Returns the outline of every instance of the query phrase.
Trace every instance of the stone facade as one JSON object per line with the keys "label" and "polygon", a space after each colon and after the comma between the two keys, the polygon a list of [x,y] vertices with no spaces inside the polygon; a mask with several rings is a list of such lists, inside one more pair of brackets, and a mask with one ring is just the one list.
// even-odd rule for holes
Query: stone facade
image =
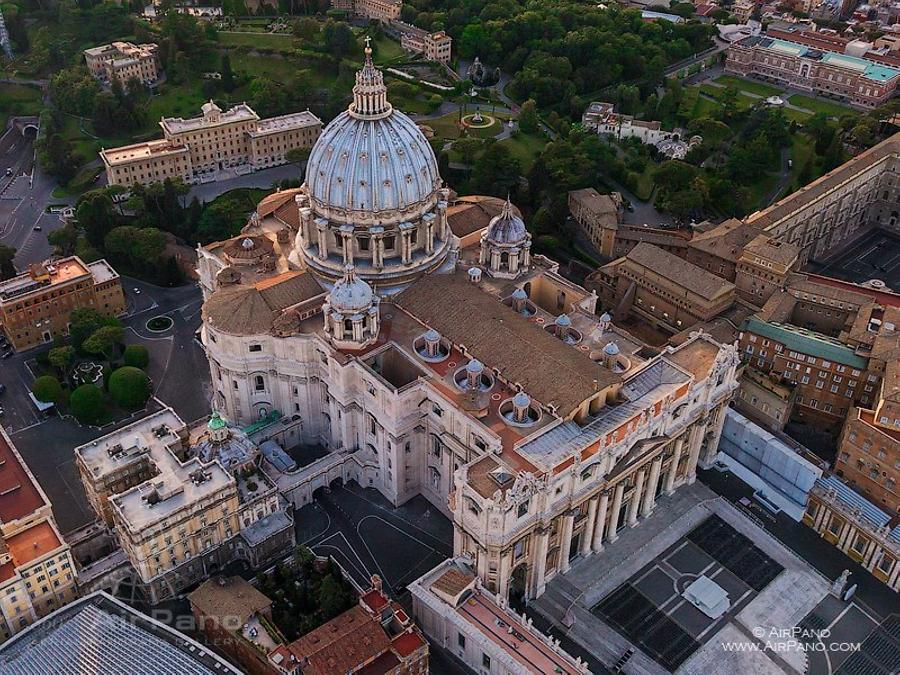
{"label": "stone facade", "polygon": [[[264,448],[263,470],[296,507],[309,502],[315,490],[339,479],[378,489],[394,505],[420,494],[455,521],[454,552],[469,556],[482,583],[493,594],[535,597],[555,571],[565,569],[571,556],[592,554],[623,525],[634,526],[652,513],[658,495],[694,480],[696,468],[714,456],[727,405],[737,386],[737,350],[698,333],[654,358],[640,355],[642,345],[597,316],[597,295],[562,278],[554,261],[530,254],[530,235],[510,202],[489,221],[479,240],[466,247],[447,234],[446,197],[428,144],[388,102],[383,81],[369,60],[357,76],[353,105],[328,126],[310,157],[307,184],[293,196],[299,216],[284,236],[267,230],[263,219],[252,221],[240,237],[201,249],[200,282],[206,293],[201,336],[211,366],[214,406],[235,423],[266,425],[277,418],[281,445],[318,445],[329,454],[300,469],[276,447]],[[273,241],[268,272],[236,264],[233,246],[252,235]],[[375,239],[398,236],[406,236],[400,259],[383,258]],[[378,173],[367,173],[364,185],[342,160],[355,155],[355,163],[378,162]],[[370,129],[372,122],[411,131],[399,142]],[[366,132],[376,152],[356,147],[354,138]],[[269,253],[270,246],[253,240],[247,250]]]}
{"label": "stone facade", "polygon": [[894,178],[900,167],[900,134],[896,134],[804,187],[763,210],[751,214],[747,219],[748,223],[757,227],[774,240],[796,246],[799,251],[797,264],[801,266],[810,261],[822,260],[835,253],[874,227],[896,232],[900,229],[900,187]]}
{"label": "stone facade", "polygon": [[0,464],[3,468],[6,488],[0,496],[0,643],[78,597],[79,592],[74,561],[70,548],[61,535],[54,519],[49,501],[4,430],[0,426]]}
{"label": "stone facade", "polygon": [[124,86],[132,79],[136,79],[146,86],[155,85],[160,77],[158,58],[158,45],[151,43],[137,45],[126,42],[114,42],[109,44],[84,50],[85,62],[92,76],[108,86],[114,79]]}
{"label": "stone facade", "polygon": [[586,188],[569,192],[568,199],[569,211],[591,243],[606,257],[613,257],[616,232],[621,221],[622,207],[621,195],[616,192],[606,195],[602,195],[593,188]]}
{"label": "stone facade", "polygon": [[900,591],[900,526],[891,527],[889,517],[846,486],[833,475],[818,481],[810,493],[809,501],[802,520],[822,537],[861,565],[877,579],[894,591]]}
{"label": "stone facade", "polygon": [[262,119],[244,102],[224,112],[211,101],[203,105],[203,116],[192,118],[163,118],[160,123],[165,138],[100,151],[100,155],[105,167],[109,184],[128,186],[135,184],[147,184],[178,178],[187,183],[214,180],[218,171],[225,169],[240,173],[258,170],[286,163],[290,151],[311,147],[321,132],[321,121],[309,111]]}
{"label": "stone facade", "polygon": [[45,263],[32,265],[28,271],[0,283],[0,326],[15,349],[22,350],[50,342],[55,338],[68,335],[69,316],[74,309],[92,308],[106,316],[121,316],[125,311],[125,299],[118,273],[103,259],[87,265],[76,256],[72,256]]}
{"label": "stone facade", "polygon": [[778,31],[770,31],[764,35],[747,37],[729,46],[725,66],[726,72],[768,80],[803,91],[842,99],[859,106],[874,108],[887,102],[895,95],[900,76],[900,67],[863,57],[857,57],[834,51],[823,51],[802,33]]}
{"label": "stone facade", "polygon": [[168,599],[240,557],[256,568],[290,549],[294,543],[293,524],[274,485],[258,469],[260,450],[238,430],[230,428],[215,413],[208,423],[188,428],[172,410],[167,408],[75,449],[76,464],[90,504],[115,534],[128,561],[153,603]]}

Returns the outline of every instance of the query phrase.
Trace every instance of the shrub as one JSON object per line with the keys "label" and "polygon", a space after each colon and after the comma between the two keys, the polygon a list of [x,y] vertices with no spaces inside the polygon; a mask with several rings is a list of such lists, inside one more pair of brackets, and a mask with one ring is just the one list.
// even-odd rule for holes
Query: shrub
{"label": "shrub", "polygon": [[124,351],[124,365],[142,369],[147,367],[149,361],[149,354],[147,349],[144,345],[131,344],[126,347]]}
{"label": "shrub", "polygon": [[123,366],[112,373],[109,379],[108,386],[110,394],[115,402],[123,408],[134,409],[142,407],[150,396],[150,382],[148,376],[138,368],[130,366]]}
{"label": "shrub", "polygon": [[61,383],[54,377],[47,374],[36,379],[33,384],[32,391],[35,397],[40,401],[44,402],[57,403],[61,401],[64,395],[63,389]]}
{"label": "shrub", "polygon": [[94,384],[84,384],[75,389],[72,393],[69,400],[69,407],[73,415],[82,423],[95,424],[101,421],[105,414],[106,408],[103,392]]}

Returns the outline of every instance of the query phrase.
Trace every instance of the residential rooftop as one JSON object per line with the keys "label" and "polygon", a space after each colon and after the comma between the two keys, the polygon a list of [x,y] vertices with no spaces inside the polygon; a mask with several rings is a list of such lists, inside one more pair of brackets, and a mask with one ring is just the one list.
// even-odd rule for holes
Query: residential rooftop
{"label": "residential rooftop", "polygon": [[867,359],[856,354],[854,350],[836,339],[820,333],[793,325],[784,323],[763,321],[755,317],[750,317],[745,323],[743,330],[756,334],[783,344],[789,350],[808,355],[813,355],[837,363],[861,370],[867,368]]}
{"label": "residential rooftop", "polygon": [[50,504],[13,445],[11,440],[4,430],[0,426],[0,523],[7,524],[21,519]]}
{"label": "residential rooftop", "polygon": [[27,271],[0,283],[0,303],[12,300],[20,300],[26,296],[43,291],[52,286],[68,283],[91,274],[89,269],[76,255],[51,262],[35,264]]}
{"label": "residential rooftop", "polygon": [[[210,103],[203,105],[204,115],[190,118],[163,118],[160,124],[167,136],[174,134],[178,134],[202,130],[217,126],[243,122],[254,122],[260,119],[256,112],[245,103],[238,104],[223,112],[215,106],[209,109]],[[205,114],[210,111],[217,112],[214,119]]]}

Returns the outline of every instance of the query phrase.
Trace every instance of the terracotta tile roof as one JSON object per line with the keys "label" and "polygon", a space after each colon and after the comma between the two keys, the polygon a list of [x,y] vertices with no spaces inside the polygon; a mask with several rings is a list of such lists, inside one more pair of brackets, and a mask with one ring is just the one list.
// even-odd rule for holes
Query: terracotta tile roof
{"label": "terracotta tile roof", "polygon": [[308,659],[308,666],[303,668],[303,675],[333,675],[337,673],[346,673],[390,650],[390,641],[384,629],[361,606],[357,605],[316,629],[302,636],[288,645],[288,649],[300,660],[304,658]]}
{"label": "terracotta tile roof", "polygon": [[749,242],[744,248],[745,253],[754,254],[765,259],[788,265],[797,259],[799,255],[799,247],[793,244],[776,240],[765,234],[760,234]]}
{"label": "terracotta tile roof", "polygon": [[241,624],[246,623],[249,618],[271,606],[271,600],[241,577],[214,577],[209,579],[188,595],[188,601],[206,616],[221,616],[238,617]]}
{"label": "terracotta tile roof", "polygon": [[436,580],[432,583],[431,588],[442,592],[452,597],[463,591],[473,580],[474,576],[466,573],[456,568],[450,568]]}
{"label": "terracotta tile roof", "polygon": [[655,273],[665,272],[666,277],[676,284],[708,300],[714,299],[720,296],[733,291],[734,287],[731,283],[665,250],[648,243],[642,242],[626,255],[626,259],[633,262],[642,267]]}
{"label": "terracotta tile roof", "polygon": [[405,658],[419,649],[425,646],[426,642],[418,632],[413,631],[409,631],[395,637],[392,641],[393,648],[400,656]]}
{"label": "terracotta tile roof", "polygon": [[729,219],[710,230],[694,235],[690,242],[689,247],[723,259],[735,262],[739,259],[745,246],[762,232],[758,228],[736,219]]}
{"label": "terracotta tile roof", "polygon": [[261,200],[257,205],[256,211],[261,219],[270,214],[276,211],[288,203],[293,204],[295,196],[302,191],[302,188],[294,188],[290,189],[277,191],[268,195]]}
{"label": "terracotta tile roof", "polygon": [[291,271],[251,285],[239,285],[222,288],[214,292],[203,305],[203,316],[214,329],[235,335],[246,335],[261,334],[269,332],[278,313],[284,309],[322,294],[324,291],[312,275],[307,272]]}
{"label": "terracotta tile roof", "polygon": [[607,213],[618,214],[618,203],[611,195],[599,193],[595,188],[584,188],[568,192],[570,199],[575,199],[583,204],[592,211],[598,213]]}
{"label": "terracotta tile roof", "polygon": [[0,429],[0,521],[6,523],[19,519],[32,513],[45,505],[45,501],[39,489],[35,484],[24,466],[23,461],[15,450],[7,434]]}
{"label": "terracotta tile roof", "polygon": [[865,168],[887,157],[898,154],[900,150],[900,132],[846,162],[804,187],[763,210],[750,215],[746,221],[765,229],[771,227],[798,209],[824,195],[837,186],[855,177]]}
{"label": "terracotta tile roof", "polygon": [[299,209],[295,202],[292,200],[274,211],[272,215],[276,218],[295,230],[299,230],[300,226],[300,217]]}
{"label": "terracotta tile roof", "polygon": [[361,596],[360,600],[374,612],[378,612],[390,602],[383,592],[377,589],[371,589]]}
{"label": "terracotta tile roof", "polygon": [[[493,197],[476,195],[461,198],[447,208],[448,225],[455,236],[462,237],[486,228],[493,217],[499,214],[505,204],[504,200]],[[521,213],[514,206],[514,213],[521,218]]]}
{"label": "terracotta tile roof", "polygon": [[465,345],[469,353],[490,368],[496,368],[507,381],[520,384],[528,394],[542,404],[555,406],[560,415],[566,417],[591,396],[622,378],[591,360],[585,353],[563,342],[532,321],[504,305],[499,300],[458,275],[430,275],[423,278],[397,296],[394,302],[424,324],[435,329],[455,345]]}
{"label": "terracotta tile roof", "polygon": [[384,675],[392,671],[400,665],[400,660],[392,651],[388,651],[381,654],[371,662],[355,672],[359,675]]}
{"label": "terracotta tile roof", "polygon": [[666,357],[694,375],[697,381],[701,381],[707,377],[719,352],[719,347],[704,339],[699,339],[687,343]]}

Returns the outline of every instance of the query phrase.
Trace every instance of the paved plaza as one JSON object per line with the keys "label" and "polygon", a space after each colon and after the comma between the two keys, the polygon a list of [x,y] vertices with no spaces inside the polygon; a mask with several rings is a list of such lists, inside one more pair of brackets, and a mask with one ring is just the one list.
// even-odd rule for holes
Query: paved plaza
{"label": "paved plaza", "polygon": [[328,490],[320,489],[315,495],[315,502],[294,512],[298,543],[303,543],[319,554],[333,556],[361,588],[367,588],[373,572],[381,577],[387,590],[398,599],[405,595],[405,585],[451,556],[453,544],[452,522],[420,495],[396,509],[374,489],[364,489],[353,481],[345,486],[335,485]]}
{"label": "paved plaza", "polygon": [[[782,653],[766,649],[756,635],[762,629],[796,627],[827,595],[829,581],[758,527],[724,499],[698,483],[661,498],[656,512],[636,527],[622,529],[617,541],[606,545],[601,553],[576,560],[567,574],[553,578],[544,594],[532,603],[532,609],[555,625],[555,635],[564,635],[595,657],[591,669],[602,670],[611,666],[630,650],[635,650],[624,671],[636,675],[669,673],[805,673],[807,656],[799,650]],[[713,620],[682,598],[682,591],[701,574],[711,578],[728,593],[730,607],[722,616]]]}
{"label": "paved plaza", "polygon": [[874,279],[882,280],[890,290],[900,291],[900,237],[877,229],[869,233],[846,249],[835,255],[823,265],[812,265],[811,269],[817,273],[857,283],[861,283]]}

